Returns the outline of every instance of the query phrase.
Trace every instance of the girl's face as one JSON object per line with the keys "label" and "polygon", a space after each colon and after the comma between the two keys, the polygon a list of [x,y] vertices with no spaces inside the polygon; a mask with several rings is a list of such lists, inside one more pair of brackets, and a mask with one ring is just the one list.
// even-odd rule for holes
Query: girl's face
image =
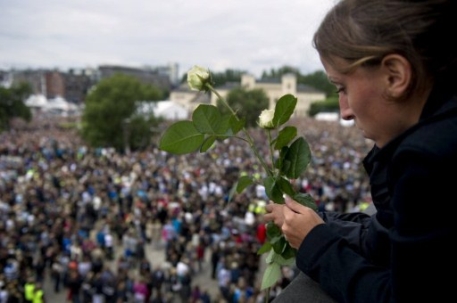
{"label": "girl's face", "polygon": [[[411,117],[412,113],[405,109],[402,103],[390,100],[386,98],[386,90],[389,83],[389,78],[382,66],[369,68],[359,67],[352,73],[348,74],[343,74],[339,72],[330,64],[321,58],[323,64],[330,82],[336,86],[339,98],[340,114],[342,119],[347,120],[354,120],[355,124],[363,133],[364,137],[373,140],[378,147],[382,147],[392,139],[404,131],[417,121],[419,117]],[[344,59],[336,59],[334,63],[343,65],[347,64]]]}

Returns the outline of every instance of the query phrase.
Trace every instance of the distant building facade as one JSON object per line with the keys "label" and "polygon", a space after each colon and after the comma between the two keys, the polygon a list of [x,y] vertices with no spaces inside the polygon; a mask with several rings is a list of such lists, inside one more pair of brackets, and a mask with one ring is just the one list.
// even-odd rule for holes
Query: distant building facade
{"label": "distant building facade", "polygon": [[65,82],[63,73],[60,72],[56,70],[52,71],[48,71],[44,73],[45,81],[44,79],[44,84],[46,87],[46,94],[45,94],[48,99],[53,98],[60,97],[64,97],[65,95]]}
{"label": "distant building facade", "polygon": [[84,103],[85,98],[89,89],[95,84],[95,79],[90,75],[93,73],[88,70],[77,71],[71,70],[68,72],[63,72],[56,70],[47,70],[39,69],[37,70],[30,70],[10,71],[9,73],[12,80],[10,85],[16,85],[22,82],[28,83],[32,89],[32,94],[37,95],[42,95],[49,99],[61,97],[68,101],[76,104],[80,104]]}
{"label": "distant building facade", "polygon": [[171,62],[167,64],[167,65],[154,67],[150,67],[149,69],[155,71],[160,75],[164,75],[168,77],[170,80],[173,87],[174,88],[178,86],[181,79],[179,77],[179,65],[176,63]]}
{"label": "distant building facade", "polygon": [[191,91],[188,87],[187,83],[183,83],[177,88],[171,91],[169,99],[179,105],[187,109],[190,113],[200,104],[211,104],[211,97],[209,93]]}
{"label": "distant building facade", "polygon": [[178,64],[170,63],[165,66],[155,67],[135,68],[122,66],[108,65],[102,65],[95,69],[88,68],[84,69],[71,69],[67,72],[63,72],[58,70],[40,69],[35,69],[0,71],[0,85],[7,87],[24,82],[28,83],[32,89],[32,94],[37,95],[42,95],[49,99],[61,97],[70,102],[76,104],[80,104],[84,103],[87,94],[91,88],[99,81],[112,76],[117,73],[133,76],[143,83],[153,85],[167,92],[175,88],[179,82],[178,75]]}
{"label": "distant building facade", "polygon": [[[278,99],[286,94],[293,94],[297,99],[297,104],[294,113],[295,116],[307,116],[311,104],[315,102],[322,101],[326,99],[325,93],[307,85],[297,84],[297,80],[295,74],[284,74],[281,79],[271,80],[256,80],[254,76],[246,74],[241,77],[241,83],[228,83],[221,87],[217,87],[217,90],[224,99],[232,89],[242,86],[248,90],[256,89],[260,89],[264,90],[269,99],[269,108],[273,109]],[[201,92],[191,91],[186,84],[184,84],[170,93],[170,100],[187,107],[192,112],[200,103],[204,103],[216,105],[218,97],[214,94],[205,94]]]}
{"label": "distant building facade", "polygon": [[174,87],[168,75],[160,74],[157,70],[149,68],[136,68],[123,66],[109,65],[103,65],[98,67],[100,80],[102,80],[111,77],[117,74],[121,74],[131,76],[143,83],[153,85],[165,91],[169,91]]}
{"label": "distant building facade", "polygon": [[0,87],[7,87],[9,86],[10,78],[9,73],[6,71],[0,70]]}
{"label": "distant building facade", "polygon": [[45,76],[46,70],[40,69],[35,70],[27,69],[25,70],[14,70],[10,72],[12,80],[10,85],[17,85],[21,83],[21,82],[25,82],[29,84],[32,90],[32,94],[41,94],[46,96],[46,80]]}
{"label": "distant building facade", "polygon": [[93,69],[81,69],[83,70],[70,69],[68,73],[63,74],[65,89],[65,94],[64,96],[67,101],[72,103],[79,104],[84,103],[87,94],[90,89],[96,82],[95,73],[97,72]]}

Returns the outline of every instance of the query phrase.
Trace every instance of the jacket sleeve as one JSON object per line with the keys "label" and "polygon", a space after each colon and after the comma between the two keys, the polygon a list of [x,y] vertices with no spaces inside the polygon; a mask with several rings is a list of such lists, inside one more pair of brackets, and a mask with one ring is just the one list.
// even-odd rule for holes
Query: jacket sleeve
{"label": "jacket sleeve", "polygon": [[326,212],[318,213],[326,223],[328,227],[336,233],[343,238],[355,249],[360,251],[364,251],[365,246],[364,241],[368,229],[371,223],[371,217],[364,213],[348,213]]}

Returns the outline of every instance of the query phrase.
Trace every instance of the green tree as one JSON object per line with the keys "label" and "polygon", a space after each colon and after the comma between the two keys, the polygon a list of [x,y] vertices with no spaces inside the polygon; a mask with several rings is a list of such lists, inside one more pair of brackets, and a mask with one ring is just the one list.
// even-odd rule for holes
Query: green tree
{"label": "green tree", "polygon": [[[241,78],[243,74],[247,73],[247,72],[243,70],[233,69],[227,69],[223,72],[211,72],[214,85],[214,87],[220,87],[224,85],[229,82],[241,83]],[[187,81],[187,73],[183,75],[181,82],[184,83]]]}
{"label": "green tree", "polygon": [[134,77],[120,74],[117,74],[109,78],[100,81],[88,95],[85,102],[85,107],[82,116],[82,120],[81,135],[87,143],[95,147],[113,147],[120,151],[128,147],[134,150],[148,145],[153,135],[152,129],[160,122],[154,116],[152,112],[148,113],[141,113],[137,110],[142,102],[151,102],[159,100],[163,97],[163,92],[156,87],[142,83]]}
{"label": "green tree", "polygon": [[30,122],[32,118],[32,114],[30,108],[25,105],[24,100],[32,94],[32,90],[29,84],[23,82],[19,84],[8,88],[0,87],[0,129],[2,130],[9,129],[10,123],[13,118],[21,118],[28,122]]}
{"label": "green tree", "polygon": [[[226,100],[232,109],[236,112],[239,117],[246,120],[246,127],[256,127],[258,118],[262,110],[268,109],[269,105],[269,99],[264,90],[258,89],[247,90],[244,88],[240,87],[232,90],[227,94]],[[228,110],[218,99],[217,106],[222,113],[228,113]]]}
{"label": "green tree", "polygon": [[246,71],[240,70],[231,69],[227,69],[225,72],[221,73],[212,73],[212,79],[214,83],[214,87],[220,87],[224,85],[229,82],[240,83],[242,75],[246,73]]}
{"label": "green tree", "polygon": [[338,98],[336,97],[331,97],[329,98],[328,98],[324,101],[315,102],[310,105],[309,112],[308,111],[309,116],[313,117],[317,114],[321,112],[339,112],[339,105]]}
{"label": "green tree", "polygon": [[335,88],[333,84],[329,81],[324,71],[320,70],[313,73],[303,76],[299,76],[297,81],[300,83],[306,84],[319,90],[325,92],[327,98],[334,97],[336,96]]}
{"label": "green tree", "polygon": [[263,71],[261,79],[265,80],[267,79],[276,78],[280,78],[282,75],[287,74],[291,74],[289,73],[295,74],[298,79],[301,75],[298,69],[293,67],[289,66],[286,65],[276,70],[272,68],[269,72],[265,71]]}

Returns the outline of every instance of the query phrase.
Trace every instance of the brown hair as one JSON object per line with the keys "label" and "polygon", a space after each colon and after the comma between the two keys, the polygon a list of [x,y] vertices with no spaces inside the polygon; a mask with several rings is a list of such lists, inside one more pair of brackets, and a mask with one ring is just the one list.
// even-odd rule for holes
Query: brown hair
{"label": "brown hair", "polygon": [[[457,49],[453,40],[456,25],[454,20],[457,15],[456,0],[340,0],[327,14],[314,35],[313,44],[319,55],[340,72],[345,73],[350,73],[360,66],[377,66],[386,55],[395,53],[403,56],[409,61],[413,71],[413,77],[406,95],[410,95],[413,91],[426,89],[431,82],[443,89],[452,93],[456,93],[457,81],[454,81],[457,69],[456,57]],[[336,57],[344,59],[349,63],[344,67],[338,66],[332,61]]]}

